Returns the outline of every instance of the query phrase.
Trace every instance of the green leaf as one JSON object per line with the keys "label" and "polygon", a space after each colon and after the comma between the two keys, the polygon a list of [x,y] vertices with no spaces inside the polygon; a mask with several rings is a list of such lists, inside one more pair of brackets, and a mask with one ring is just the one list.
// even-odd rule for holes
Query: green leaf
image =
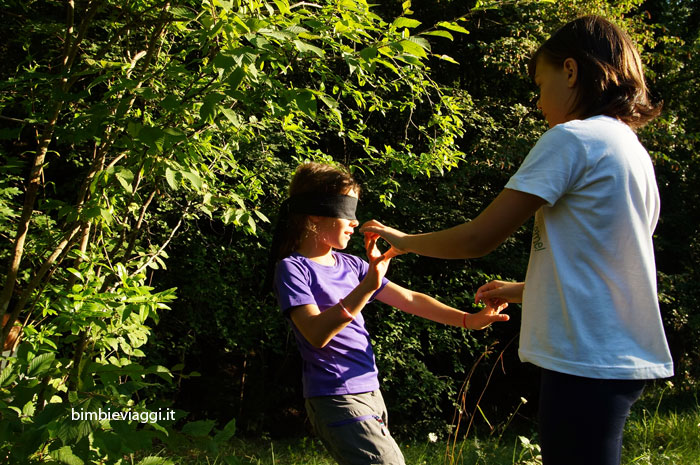
{"label": "green leaf", "polygon": [[181,7],[172,7],[169,11],[175,18],[190,19],[192,20],[196,18],[196,14],[191,10],[187,8]]}
{"label": "green leaf", "polygon": [[45,353],[39,355],[35,357],[30,361],[28,369],[26,375],[28,377],[36,377],[48,371],[51,367],[55,358],[55,353]]}
{"label": "green leaf", "polygon": [[463,27],[454,22],[448,22],[445,21],[437,23],[438,26],[455,32],[459,32],[465,34],[469,34],[469,31]]}
{"label": "green leaf", "polygon": [[22,415],[26,417],[30,417],[34,415],[36,408],[33,401],[30,400],[23,406],[22,411]]}
{"label": "green leaf", "polygon": [[414,28],[420,25],[422,23],[419,21],[414,19],[403,17],[399,17],[391,24],[396,28]]}
{"label": "green leaf", "polygon": [[423,38],[419,37],[411,37],[407,39],[412,42],[417,44],[424,49],[429,51],[431,48],[430,42],[427,40]]}
{"label": "green leaf", "polygon": [[223,215],[222,216],[222,220],[225,224],[229,224],[231,223],[231,219],[236,212],[236,209],[230,208],[230,207],[225,210]]}
{"label": "green leaf", "polygon": [[183,177],[187,178],[196,190],[201,190],[203,186],[203,181],[201,177],[200,177],[198,173],[187,171],[182,171],[182,173]]}
{"label": "green leaf", "polygon": [[110,455],[118,455],[122,450],[122,440],[119,435],[112,431],[98,430],[94,432],[94,438],[96,445],[100,448],[101,452],[105,452]]}
{"label": "green leaf", "polygon": [[324,57],[325,53],[322,49],[304,42],[299,40],[294,40],[294,44],[299,51],[303,53],[307,52],[311,52],[322,58]]}
{"label": "green leaf", "polygon": [[100,208],[100,216],[104,219],[107,224],[111,223],[112,219],[112,214],[110,210],[106,208]]}
{"label": "green leaf", "polygon": [[375,62],[379,63],[388,68],[396,74],[400,74],[398,69],[395,65],[388,61],[381,59],[379,59]]}
{"label": "green leaf", "polygon": [[316,118],[317,106],[316,99],[313,93],[307,90],[304,90],[297,94],[295,98],[296,103],[300,110],[312,118]]}
{"label": "green leaf", "polygon": [[261,211],[257,210],[253,210],[254,214],[261,220],[264,222],[269,223],[270,223],[270,221]]}
{"label": "green leaf", "polygon": [[200,118],[206,121],[209,121],[214,119],[220,109],[218,103],[225,97],[221,94],[217,93],[210,93],[206,95],[206,96],[202,105],[200,109]]}
{"label": "green leaf", "polygon": [[240,85],[246,75],[244,68],[239,66],[232,72],[228,79],[228,83],[232,90],[236,90]]}
{"label": "green leaf", "polygon": [[410,40],[403,40],[398,43],[398,45],[404,52],[414,56],[422,58],[426,58],[427,54],[425,48],[420,44]]}
{"label": "green leaf", "polygon": [[256,232],[256,224],[254,218],[250,215],[248,213],[247,222],[249,227],[252,233],[255,234]]}
{"label": "green leaf", "polygon": [[218,53],[213,60],[213,64],[215,68],[220,69],[225,71],[234,68],[236,64],[235,58],[233,56],[222,53]]}
{"label": "green leaf", "polygon": [[176,141],[179,141],[184,140],[187,138],[186,134],[182,130],[175,128],[167,128],[163,130],[166,135],[166,136]]}
{"label": "green leaf", "polygon": [[176,178],[176,172],[169,168],[166,168],[166,170],[165,174],[166,180],[171,189],[176,190],[179,186],[179,185]]}
{"label": "green leaf", "polygon": [[137,465],[170,465],[174,463],[167,458],[155,456],[148,456],[139,461]]}
{"label": "green leaf", "polygon": [[116,172],[115,176],[118,181],[122,186],[126,192],[130,194],[133,192],[132,183],[134,178],[134,174],[129,170],[125,168],[123,168]]}
{"label": "green leaf", "polygon": [[148,126],[144,126],[141,130],[138,135],[138,139],[151,148],[159,152],[162,152],[165,138],[165,134],[163,130],[157,127]]}
{"label": "green leaf", "polygon": [[13,383],[17,376],[17,375],[13,370],[11,365],[4,368],[0,373],[0,388],[8,386]]}
{"label": "green leaf", "polygon": [[372,46],[371,47],[367,47],[363,49],[360,51],[360,55],[364,60],[368,61],[374,58],[378,55],[378,51],[376,47]]}
{"label": "green leaf", "polygon": [[273,0],[273,1],[278,8],[281,14],[289,14],[290,12],[290,7],[287,1],[277,0]]}
{"label": "green leaf", "polygon": [[435,31],[431,31],[420,34],[423,35],[434,36],[446,38],[452,41],[454,39],[453,35],[446,31],[442,30],[439,30]]}
{"label": "green leaf", "polygon": [[84,210],[83,214],[84,214],[85,219],[92,219],[100,216],[102,212],[101,210],[103,210],[98,206],[94,206]]}
{"label": "green leaf", "polygon": [[201,421],[190,422],[185,425],[182,429],[182,433],[197,437],[203,437],[208,435],[212,429],[215,423],[213,420],[199,420]]}
{"label": "green leaf", "polygon": [[214,441],[219,443],[227,441],[234,436],[236,429],[236,422],[235,418],[227,423],[222,430],[217,433],[214,438]]}
{"label": "green leaf", "polygon": [[52,451],[49,455],[55,460],[66,465],[83,465],[84,461],[74,454],[72,450],[69,446],[65,446],[57,450]]}
{"label": "green leaf", "polygon": [[239,128],[241,127],[241,120],[238,114],[232,110],[228,108],[222,108],[221,111],[224,116],[232,123],[234,127]]}
{"label": "green leaf", "polygon": [[447,55],[436,55],[439,59],[455,64],[459,65],[459,63],[451,57]]}
{"label": "green leaf", "polygon": [[320,93],[318,97],[322,102],[332,110],[336,110],[338,108],[338,104],[336,101],[324,94]]}

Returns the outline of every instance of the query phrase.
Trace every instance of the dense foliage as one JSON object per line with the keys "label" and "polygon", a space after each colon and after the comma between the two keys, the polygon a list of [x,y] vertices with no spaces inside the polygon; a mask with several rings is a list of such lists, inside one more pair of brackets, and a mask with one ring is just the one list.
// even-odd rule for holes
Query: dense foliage
{"label": "dense foliage", "polygon": [[[677,385],[693,389],[700,375],[698,260],[698,183],[700,127],[697,115],[700,24],[697,2],[571,0],[564,2],[387,2],[371,7],[363,0],[304,2],[245,0],[168,3],[156,0],[40,2],[0,1],[6,19],[0,26],[0,49],[5,65],[0,72],[0,258],[7,266],[0,302],[0,313],[10,315],[3,341],[15,324],[23,326],[16,353],[0,373],[0,456],[13,460],[116,463],[155,444],[205,440],[212,449],[238,430],[286,435],[304,430],[299,360],[294,342],[270,294],[261,288],[271,227],[293,168],[306,158],[349,165],[363,185],[361,219],[376,218],[409,231],[427,231],[453,225],[475,216],[496,195],[545,127],[533,104],[535,93],[525,71],[530,52],[560,24],[582,12],[602,13],[626,27],[641,47],[654,97],[664,102],[664,115],[639,133],[654,159],[664,208],[656,239],[662,310],[677,367]],[[402,434],[447,433],[455,412],[479,416],[479,426],[501,422],[534,391],[532,369],[517,362],[517,308],[512,322],[480,333],[444,328],[374,303],[366,310],[394,429]],[[526,226],[485,259],[447,262],[406,255],[392,262],[389,279],[468,310],[475,288],[490,278],[523,279],[530,235]],[[72,420],[71,413],[82,411],[154,412],[176,408],[175,418],[156,422]],[[362,255],[360,240],[354,239],[349,251]],[[531,402],[518,411],[527,418]],[[467,381],[467,398],[457,395]]]}

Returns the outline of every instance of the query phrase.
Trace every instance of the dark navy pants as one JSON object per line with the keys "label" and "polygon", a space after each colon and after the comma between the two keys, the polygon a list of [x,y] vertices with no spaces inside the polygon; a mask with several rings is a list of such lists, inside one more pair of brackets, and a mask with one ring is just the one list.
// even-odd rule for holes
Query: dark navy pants
{"label": "dark navy pants", "polygon": [[632,406],[642,393],[646,381],[640,380],[616,380],[596,379],[574,376],[543,369],[542,373],[539,404],[540,443],[542,450],[543,465],[620,465],[622,440],[624,426]]}

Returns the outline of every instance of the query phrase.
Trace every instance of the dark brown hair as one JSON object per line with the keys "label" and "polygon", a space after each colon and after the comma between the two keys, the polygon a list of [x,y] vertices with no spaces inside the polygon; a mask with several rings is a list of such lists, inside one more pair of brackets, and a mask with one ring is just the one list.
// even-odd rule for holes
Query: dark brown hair
{"label": "dark brown hair", "polygon": [[[344,194],[351,190],[355,190],[359,196],[360,186],[345,167],[312,162],[308,162],[297,167],[289,188],[289,197],[300,194],[310,193],[327,194]],[[279,250],[275,252],[278,260],[287,256],[298,248],[305,234],[313,229],[313,224],[309,219],[309,215],[290,213],[282,238]]]}
{"label": "dark brown hair", "polygon": [[590,15],[581,17],[568,23],[556,31],[533,55],[529,64],[529,76],[534,79],[537,63],[540,58],[555,66],[562,66],[567,58],[573,58],[578,66],[576,96],[570,112],[580,118],[586,118],[597,115],[607,115],[621,120],[633,128],[639,128],[659,115],[661,105],[653,105],[650,101],[644,78],[642,62],[639,53],[631,39],[622,29],[602,17]]}

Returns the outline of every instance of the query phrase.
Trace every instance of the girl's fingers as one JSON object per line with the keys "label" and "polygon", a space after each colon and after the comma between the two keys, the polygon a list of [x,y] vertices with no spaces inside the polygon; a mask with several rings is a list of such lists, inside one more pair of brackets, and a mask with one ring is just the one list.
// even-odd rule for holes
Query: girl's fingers
{"label": "girl's fingers", "polygon": [[394,257],[402,254],[403,253],[399,251],[393,247],[391,247],[385,254],[388,258],[392,258]]}
{"label": "girl's fingers", "polygon": [[369,232],[378,233],[379,231],[383,226],[381,223],[376,220],[370,220],[366,222],[360,227],[360,232]]}
{"label": "girl's fingers", "polygon": [[490,282],[480,287],[477,291],[475,295],[475,303],[479,303],[479,301],[485,301],[490,298],[494,297],[500,292],[501,284],[496,282]]}

